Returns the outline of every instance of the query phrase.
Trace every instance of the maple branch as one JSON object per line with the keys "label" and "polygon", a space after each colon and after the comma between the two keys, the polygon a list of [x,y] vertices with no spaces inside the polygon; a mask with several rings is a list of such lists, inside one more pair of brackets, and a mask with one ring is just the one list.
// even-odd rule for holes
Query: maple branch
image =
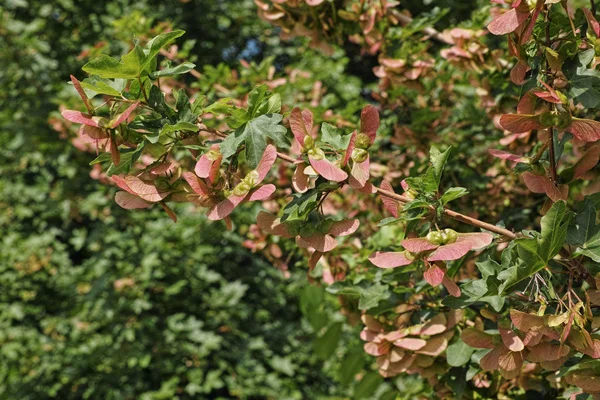
{"label": "maple branch", "polygon": [[[518,236],[514,232],[477,219],[457,212],[450,209],[444,208],[444,214],[458,221],[496,233],[510,239],[516,239]],[[381,195],[398,201],[405,204],[413,200],[408,197],[401,195],[379,188],[375,187],[375,190]],[[202,130],[223,138],[228,135],[213,128],[204,127]],[[277,157],[282,160],[289,163],[295,163],[296,160],[292,157],[277,151]]]}

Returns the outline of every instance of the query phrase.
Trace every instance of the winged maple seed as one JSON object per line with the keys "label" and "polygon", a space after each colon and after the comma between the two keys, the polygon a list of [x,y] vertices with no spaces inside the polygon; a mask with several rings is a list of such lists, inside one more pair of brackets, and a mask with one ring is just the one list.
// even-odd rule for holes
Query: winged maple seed
{"label": "winged maple seed", "polygon": [[491,0],[493,3],[510,5],[510,9],[494,18],[487,27],[490,32],[495,35],[503,35],[516,32],[520,39],[521,44],[525,43],[529,38],[532,32],[536,21],[544,5],[544,0]]}
{"label": "winged maple seed", "polygon": [[122,113],[109,120],[105,117],[93,116],[94,110],[80,83],[75,77],[71,75],[71,79],[78,93],[82,99],[89,113],[84,113],[74,110],[64,110],[60,113],[64,118],[73,123],[82,124],[79,133],[80,137],[86,142],[93,142],[96,146],[97,150],[110,151],[112,154],[114,163],[119,165],[120,157],[118,150],[118,139],[109,131],[116,128],[122,123],[126,121],[132,113],[139,105],[139,101],[133,103]]}
{"label": "winged maple seed", "polygon": [[446,368],[445,362],[440,357],[455,334],[455,326],[464,319],[464,314],[462,310],[453,310],[447,313],[440,313],[417,325],[411,325],[411,319],[417,307],[402,303],[396,310],[400,316],[391,324],[384,323],[367,314],[363,314],[362,319],[365,326],[359,337],[365,341],[364,348],[366,353],[377,357],[377,362],[380,374],[385,377],[391,377],[402,373],[417,374],[425,378],[436,379],[436,375]]}
{"label": "winged maple seed", "polygon": [[405,239],[401,243],[405,250],[401,252],[375,252],[368,259],[379,268],[394,268],[408,265],[418,259],[423,259],[428,267],[424,273],[424,278],[433,286],[444,285],[451,295],[460,297],[460,291],[454,282],[446,276],[445,268],[434,262],[455,260],[459,259],[472,250],[483,248],[492,243],[493,235],[486,233],[458,233],[450,228],[442,231],[432,231],[424,238],[417,238]]}
{"label": "winged maple seed", "polygon": [[510,322],[506,320],[500,322],[498,328],[499,334],[487,333],[480,329],[473,327],[466,328],[461,335],[461,339],[468,345],[475,348],[492,349],[479,362],[484,371],[499,370],[505,378],[510,379],[519,376],[525,361],[538,364],[545,370],[556,371],[571,357],[575,350],[583,353],[593,358],[600,358],[600,340],[593,338],[585,328],[585,319],[578,313],[583,307],[582,303],[561,314],[555,315],[545,315],[531,314],[515,310],[510,310]]}
{"label": "winged maple seed", "polygon": [[277,151],[273,145],[268,145],[265,150],[261,159],[258,164],[256,169],[249,172],[230,190],[226,190],[223,182],[219,182],[218,178],[222,156],[217,145],[213,145],[209,151],[201,156],[195,167],[195,173],[185,171],[182,175],[192,192],[190,198],[198,205],[208,208],[207,215],[209,219],[214,220],[225,219],[229,227],[231,223],[229,216],[238,205],[245,202],[265,200],[273,194],[277,188],[272,184],[261,185],[277,158]]}
{"label": "winged maple seed", "polygon": [[262,210],[257,216],[257,225],[264,231],[270,234],[287,238],[295,238],[296,244],[302,248],[313,249],[314,252],[309,263],[310,267],[314,267],[323,254],[332,250],[338,245],[337,236],[346,236],[355,232],[359,226],[359,221],[356,219],[337,221],[330,219],[323,219],[314,225],[303,221],[284,221]]}
{"label": "winged maple seed", "polygon": [[351,187],[364,190],[370,193],[373,189],[368,183],[370,175],[370,163],[368,151],[374,142],[380,122],[377,110],[372,105],[368,105],[361,111],[361,121],[360,132],[353,132],[348,146],[345,150],[343,157],[332,161],[328,159],[324,151],[318,144],[312,133],[313,129],[313,114],[308,110],[301,110],[297,107],[292,110],[289,120],[291,129],[295,139],[302,149],[302,158],[296,162],[297,165],[292,180],[293,186],[296,191],[302,193],[308,190],[311,181],[320,176],[327,180],[335,182],[343,182],[347,180]]}

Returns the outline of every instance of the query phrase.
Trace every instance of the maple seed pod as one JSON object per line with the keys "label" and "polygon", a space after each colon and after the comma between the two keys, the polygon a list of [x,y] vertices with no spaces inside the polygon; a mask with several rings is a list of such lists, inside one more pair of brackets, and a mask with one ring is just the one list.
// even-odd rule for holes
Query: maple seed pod
{"label": "maple seed pod", "polygon": [[215,150],[211,150],[207,153],[206,154],[206,158],[209,160],[214,162],[215,161],[219,158],[220,154],[219,151]]}
{"label": "maple seed pod", "polygon": [[355,146],[356,148],[365,150],[369,148],[371,144],[371,142],[370,137],[363,133],[361,133],[356,137]]}
{"label": "maple seed pod", "polygon": [[247,182],[243,181],[242,181],[234,188],[233,193],[236,196],[243,196],[247,194],[250,191],[251,187]]}
{"label": "maple seed pod", "polygon": [[323,151],[319,148],[311,148],[307,153],[310,157],[317,161],[321,160],[325,158],[325,155]]}
{"label": "maple seed pod", "polygon": [[427,234],[426,239],[430,244],[435,245],[439,245],[443,244],[443,237],[440,231],[432,231]]}
{"label": "maple seed pod", "polygon": [[357,163],[361,163],[365,161],[366,160],[368,156],[368,152],[366,150],[359,148],[355,148],[352,153],[352,157],[353,161]]}
{"label": "maple seed pod", "polygon": [[247,174],[243,181],[247,184],[250,188],[255,187],[258,181],[259,175],[258,171],[254,170],[253,170]]}
{"label": "maple seed pod", "polygon": [[446,228],[448,229],[444,229],[443,234],[445,235],[445,239],[444,244],[448,244],[456,242],[456,241],[458,238],[458,233],[452,229]]}
{"label": "maple seed pod", "polygon": [[412,261],[415,259],[415,254],[407,250],[406,249],[403,253],[406,259]]}
{"label": "maple seed pod", "polygon": [[539,115],[539,121],[544,127],[548,127],[557,126],[559,122],[559,118],[557,114],[552,112],[545,112]]}
{"label": "maple seed pod", "polygon": [[568,127],[572,124],[572,118],[570,113],[566,112],[562,112],[558,114],[558,122],[555,126],[560,129],[564,129]]}
{"label": "maple seed pod", "polygon": [[304,138],[304,144],[303,149],[307,152],[310,150],[314,148],[315,142],[311,135],[306,135]]}

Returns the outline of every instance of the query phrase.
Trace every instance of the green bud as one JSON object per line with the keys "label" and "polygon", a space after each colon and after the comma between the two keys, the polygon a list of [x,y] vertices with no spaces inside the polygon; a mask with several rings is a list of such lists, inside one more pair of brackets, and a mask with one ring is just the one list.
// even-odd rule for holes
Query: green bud
{"label": "green bud", "polygon": [[366,160],[368,156],[368,152],[365,150],[361,148],[355,148],[352,153],[351,157],[353,161],[357,163],[361,163],[365,161]]}
{"label": "green bud", "polygon": [[406,259],[413,261],[415,258],[415,254],[407,250],[406,249],[403,253]]}
{"label": "green bud", "polygon": [[355,147],[361,149],[368,149],[371,145],[371,141],[368,135],[367,135],[363,133],[359,133],[356,138],[355,143]]}

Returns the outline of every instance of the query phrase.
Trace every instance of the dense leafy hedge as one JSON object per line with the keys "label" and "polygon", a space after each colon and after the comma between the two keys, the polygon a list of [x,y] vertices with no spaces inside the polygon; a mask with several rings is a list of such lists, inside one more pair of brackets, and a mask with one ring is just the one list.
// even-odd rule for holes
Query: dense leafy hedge
{"label": "dense leafy hedge", "polygon": [[[251,2],[160,2],[96,1],[43,3],[16,1],[0,6],[0,81],[2,85],[0,119],[0,366],[0,399],[86,398],[105,399],[238,398],[314,398],[347,394],[366,359],[353,329],[342,328],[335,301],[325,299],[323,290],[309,285],[302,272],[293,270],[287,276],[242,246],[243,237],[235,233],[224,233],[190,208],[177,209],[187,218],[176,226],[160,212],[133,215],[113,205],[114,190],[89,177],[89,156],[79,153],[48,124],[59,92],[61,101],[72,102],[72,93],[63,91],[70,72],[90,55],[102,50],[122,51],[117,37],[127,46],[133,35],[146,35],[163,20],[175,19],[190,30],[188,47],[208,69],[202,85],[210,85],[211,71],[229,72],[228,66],[209,67],[217,62],[235,63],[239,54],[250,59],[262,55],[255,39],[264,31]],[[356,388],[357,395],[369,396],[381,382],[375,374]],[[255,211],[237,216],[236,223],[246,229]],[[350,369],[339,362],[344,357],[351,357]],[[202,13],[205,23],[197,24],[198,15]],[[345,346],[336,347],[341,338]]]}

